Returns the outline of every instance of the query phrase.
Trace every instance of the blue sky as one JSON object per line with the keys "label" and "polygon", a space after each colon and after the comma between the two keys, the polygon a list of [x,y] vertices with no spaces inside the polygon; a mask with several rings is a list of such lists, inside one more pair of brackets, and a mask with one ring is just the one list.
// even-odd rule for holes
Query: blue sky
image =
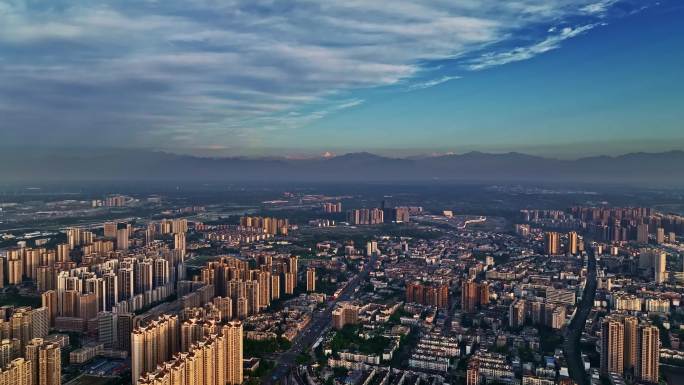
{"label": "blue sky", "polygon": [[33,2],[0,0],[0,147],[132,147],[160,149],[206,155],[279,155],[302,156],[330,152],[369,151],[385,154],[406,155],[471,151],[516,151],[559,157],[684,149],[684,95],[684,7],[675,1],[565,0],[514,0],[392,1],[291,1],[67,1]]}

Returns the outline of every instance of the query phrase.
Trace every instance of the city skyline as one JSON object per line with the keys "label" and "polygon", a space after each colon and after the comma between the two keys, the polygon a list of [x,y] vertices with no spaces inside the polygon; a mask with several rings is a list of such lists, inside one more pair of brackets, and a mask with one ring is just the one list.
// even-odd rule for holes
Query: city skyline
{"label": "city skyline", "polygon": [[298,2],[285,5],[243,3],[107,2],[30,4],[19,1],[0,1],[1,101],[3,148],[44,147],[48,148],[101,147],[141,148],[204,156],[311,156],[329,151],[337,154],[360,151],[405,156],[468,151],[517,152],[561,158],[684,149],[679,123],[682,118],[677,93],[684,83],[680,69],[683,63],[680,19],[684,9],[674,1],[650,2],[603,0],[533,1],[413,4],[401,1],[391,8],[368,2],[320,5]]}

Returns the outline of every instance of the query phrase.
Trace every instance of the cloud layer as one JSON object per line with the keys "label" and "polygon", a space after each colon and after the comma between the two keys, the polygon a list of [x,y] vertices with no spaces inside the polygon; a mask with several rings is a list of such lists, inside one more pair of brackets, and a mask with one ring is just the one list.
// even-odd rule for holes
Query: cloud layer
{"label": "cloud layer", "polygon": [[417,2],[357,0],[341,1],[294,0],[290,1],[139,0],[105,1],[54,0],[41,2],[0,0],[0,130],[8,144],[134,145],[167,148],[265,145],[270,131],[300,127],[328,115],[364,103],[354,92],[382,86],[414,91],[435,86],[464,75],[433,70],[430,64],[439,61],[462,63],[460,71],[478,70],[526,59],[559,47],[562,41],[588,31],[604,21],[616,1],[558,0],[442,0]]}

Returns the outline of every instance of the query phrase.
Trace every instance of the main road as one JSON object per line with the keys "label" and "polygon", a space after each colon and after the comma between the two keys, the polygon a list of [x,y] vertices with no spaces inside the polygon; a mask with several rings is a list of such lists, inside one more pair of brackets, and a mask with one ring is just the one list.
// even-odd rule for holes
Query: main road
{"label": "main road", "polygon": [[346,301],[350,299],[360,284],[366,280],[370,271],[377,260],[377,256],[373,256],[368,263],[364,266],[363,270],[350,280],[337,298],[329,302],[323,311],[314,311],[310,322],[295,338],[290,349],[280,355],[276,361],[276,365],[271,373],[272,374],[261,383],[264,385],[271,385],[277,382],[286,376],[295,365],[297,357],[311,347],[316,340],[327,331],[330,326],[332,318],[332,310],[339,301]]}
{"label": "main road", "polygon": [[582,300],[565,334],[565,341],[564,345],[565,355],[567,359],[569,374],[573,381],[578,385],[589,385],[588,377],[583,364],[581,356],[580,341],[587,319],[593,305],[597,287],[596,276],[596,261],[593,250],[589,248],[588,253],[588,270],[586,283],[582,297]]}

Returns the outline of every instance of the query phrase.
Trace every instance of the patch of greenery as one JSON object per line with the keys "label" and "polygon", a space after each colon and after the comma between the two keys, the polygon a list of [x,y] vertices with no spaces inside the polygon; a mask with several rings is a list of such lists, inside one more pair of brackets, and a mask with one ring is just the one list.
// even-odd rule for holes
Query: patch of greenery
{"label": "patch of greenery", "polygon": [[358,335],[359,327],[355,325],[347,325],[341,330],[337,331],[331,342],[333,353],[337,353],[344,350],[357,351],[366,354],[374,354],[381,355],[385,348],[389,347],[389,339],[383,336],[375,336],[368,339],[364,339]]}
{"label": "patch of greenery", "polygon": [[532,350],[528,347],[521,347],[519,348],[518,349],[518,353],[522,362],[534,362],[535,360],[534,354]]}
{"label": "patch of greenery", "polygon": [[546,354],[553,354],[556,348],[558,348],[562,346],[564,340],[562,334],[558,331],[554,329],[544,326],[539,326],[538,328],[542,352]]}
{"label": "patch of greenery", "polygon": [[337,367],[333,369],[334,377],[339,378],[346,377],[348,373],[348,370],[345,368],[339,367]]}
{"label": "patch of greenery", "polygon": [[412,348],[418,343],[419,338],[419,334],[418,329],[412,328],[409,334],[401,337],[400,342],[399,348],[395,353],[392,358],[391,367],[400,367],[405,366],[410,356]]}
{"label": "patch of greenery", "polygon": [[296,363],[300,365],[306,365],[311,363],[312,359],[310,355],[305,353],[300,353],[296,358]]}
{"label": "patch of greenery", "polygon": [[275,366],[274,362],[269,360],[263,360],[263,358],[259,364],[259,366],[251,375],[252,377],[256,377],[260,378],[263,377],[271,371]]}
{"label": "patch of greenery", "polygon": [[664,327],[663,322],[661,318],[657,316],[652,316],[651,319],[654,325],[658,327],[659,328],[660,340],[664,348],[671,348],[671,342],[668,330]]}
{"label": "patch of greenery", "polygon": [[36,308],[41,306],[42,302],[40,296],[31,296],[21,295],[16,287],[8,287],[0,296],[0,306],[10,305],[11,306],[30,306]]}
{"label": "patch of greenery", "polygon": [[402,305],[402,307],[400,307],[390,316],[389,321],[390,324],[396,325],[400,324],[400,321],[401,317],[409,317],[413,315],[405,310]]}
{"label": "patch of greenery", "polygon": [[263,358],[265,355],[289,349],[292,343],[283,338],[278,338],[276,339],[272,339],[260,341],[247,339],[243,340],[243,353],[245,357],[252,357]]}

